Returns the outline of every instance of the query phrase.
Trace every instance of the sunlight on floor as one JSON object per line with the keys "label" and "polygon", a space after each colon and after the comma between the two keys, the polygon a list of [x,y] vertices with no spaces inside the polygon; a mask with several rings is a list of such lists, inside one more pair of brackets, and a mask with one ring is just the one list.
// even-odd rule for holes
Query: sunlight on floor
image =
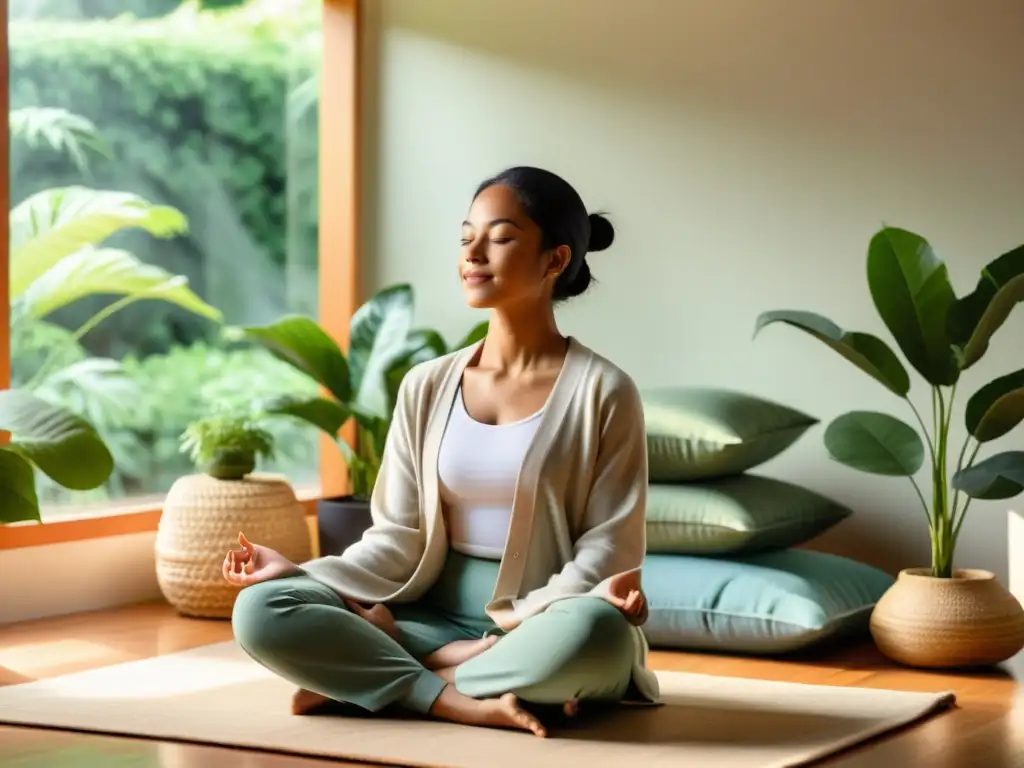
{"label": "sunlight on floor", "polygon": [[265,678],[269,673],[248,659],[205,658],[195,654],[183,654],[179,656],[160,657],[159,661],[151,659],[137,663],[129,663],[70,676],[37,682],[34,686],[43,694],[56,693],[62,697],[89,699],[158,699],[228,687]]}
{"label": "sunlight on floor", "polygon": [[0,649],[0,665],[26,677],[35,677],[43,673],[48,673],[57,668],[69,665],[96,667],[115,664],[130,660],[123,651],[104,644],[75,639],[35,642]]}

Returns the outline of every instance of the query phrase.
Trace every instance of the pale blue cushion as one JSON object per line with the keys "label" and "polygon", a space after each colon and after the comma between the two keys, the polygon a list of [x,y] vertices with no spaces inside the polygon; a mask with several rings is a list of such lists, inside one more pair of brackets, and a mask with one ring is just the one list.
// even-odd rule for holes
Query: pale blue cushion
{"label": "pale blue cushion", "polygon": [[643,571],[643,587],[649,603],[649,618],[643,629],[653,648],[705,650],[754,654],[774,654],[799,650],[834,637],[866,636],[872,608],[894,581],[893,577],[877,568],[846,558],[814,551],[793,549],[727,559],[714,557],[648,554]]}

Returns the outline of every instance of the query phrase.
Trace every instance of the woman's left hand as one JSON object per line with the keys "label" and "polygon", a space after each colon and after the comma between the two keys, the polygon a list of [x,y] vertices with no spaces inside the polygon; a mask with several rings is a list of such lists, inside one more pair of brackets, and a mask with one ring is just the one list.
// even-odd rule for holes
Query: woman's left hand
{"label": "woman's left hand", "polygon": [[610,580],[608,601],[613,605],[633,624],[639,626],[646,622],[648,615],[647,602],[641,586],[641,578],[639,569],[619,574]]}
{"label": "woman's left hand", "polygon": [[399,632],[393,616],[387,607],[383,604],[374,604],[369,608],[365,608],[357,602],[343,597],[345,603],[351,611],[376,627],[393,639],[398,640]]}

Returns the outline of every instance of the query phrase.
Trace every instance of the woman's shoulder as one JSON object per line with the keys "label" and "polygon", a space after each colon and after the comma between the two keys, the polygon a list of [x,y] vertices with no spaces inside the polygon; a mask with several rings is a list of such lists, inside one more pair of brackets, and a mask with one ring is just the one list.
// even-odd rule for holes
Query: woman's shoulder
{"label": "woman's shoulder", "polygon": [[639,405],[640,399],[639,389],[633,378],[621,366],[602,354],[574,339],[574,343],[577,347],[580,354],[586,358],[586,372],[584,376],[584,386],[596,393],[601,400],[610,401],[625,401]]}

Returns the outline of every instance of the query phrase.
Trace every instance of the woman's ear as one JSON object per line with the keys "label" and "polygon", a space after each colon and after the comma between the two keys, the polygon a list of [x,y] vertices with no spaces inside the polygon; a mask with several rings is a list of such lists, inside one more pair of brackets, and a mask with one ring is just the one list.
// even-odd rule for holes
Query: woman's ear
{"label": "woman's ear", "polygon": [[571,259],[571,250],[569,246],[565,245],[560,245],[551,251],[551,259],[548,268],[548,275],[556,279],[568,266]]}

